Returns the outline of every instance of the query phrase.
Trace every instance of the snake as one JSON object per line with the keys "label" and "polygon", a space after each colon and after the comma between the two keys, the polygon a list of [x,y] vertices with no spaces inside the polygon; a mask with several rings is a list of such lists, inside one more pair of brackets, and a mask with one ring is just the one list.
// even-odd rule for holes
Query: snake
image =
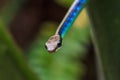
{"label": "snake", "polygon": [[84,7],[87,1],[88,0],[75,0],[69,9],[62,21],[58,27],[54,35],[49,38],[45,44],[45,46],[48,52],[52,53],[57,51],[62,45],[62,41],[65,35],[68,31],[76,19],[77,17]]}

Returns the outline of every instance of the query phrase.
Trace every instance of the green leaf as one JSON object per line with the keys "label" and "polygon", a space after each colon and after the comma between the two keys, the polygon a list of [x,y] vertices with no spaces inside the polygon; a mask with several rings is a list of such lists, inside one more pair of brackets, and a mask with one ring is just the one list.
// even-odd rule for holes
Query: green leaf
{"label": "green leaf", "polygon": [[88,8],[90,18],[93,25],[91,28],[92,28],[93,34],[92,32],[94,44],[96,48],[97,53],[97,57],[98,57],[101,63],[103,70],[105,80],[120,80],[120,0],[90,0]]}

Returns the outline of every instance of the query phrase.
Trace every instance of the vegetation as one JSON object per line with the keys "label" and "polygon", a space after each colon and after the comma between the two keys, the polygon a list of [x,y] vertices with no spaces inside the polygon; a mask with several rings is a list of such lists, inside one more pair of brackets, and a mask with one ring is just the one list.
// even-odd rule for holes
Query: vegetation
{"label": "vegetation", "polygon": [[[119,52],[120,54],[119,46],[119,42],[120,38],[119,37],[120,33],[119,28],[120,21],[119,0],[112,1],[110,0],[89,0],[87,7],[90,20],[90,23],[85,9],[82,12],[78,17],[73,26],[67,34],[63,40],[63,44],[60,50],[53,54],[49,54],[45,48],[44,45],[47,40],[50,36],[54,34],[60,22],[64,16],[69,7],[74,0],[67,1],[69,0],[9,0],[1,0],[0,3],[0,80],[98,80],[119,80]],[[96,53],[94,51],[93,44],[94,43]],[[97,68],[97,73],[96,71]]]}

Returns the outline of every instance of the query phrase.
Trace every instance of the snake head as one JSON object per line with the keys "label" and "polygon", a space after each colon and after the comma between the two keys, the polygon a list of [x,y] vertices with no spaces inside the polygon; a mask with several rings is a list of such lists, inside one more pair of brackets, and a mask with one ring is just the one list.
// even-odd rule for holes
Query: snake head
{"label": "snake head", "polygon": [[61,39],[60,35],[53,35],[55,36],[51,36],[46,43],[45,46],[49,53],[50,51],[51,53],[54,52],[61,47],[62,43],[62,37]]}

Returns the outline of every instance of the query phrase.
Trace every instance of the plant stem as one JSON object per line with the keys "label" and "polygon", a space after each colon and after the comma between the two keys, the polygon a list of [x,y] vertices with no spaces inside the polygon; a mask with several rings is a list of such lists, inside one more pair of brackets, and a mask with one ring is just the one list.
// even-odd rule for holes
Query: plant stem
{"label": "plant stem", "polygon": [[12,58],[17,68],[22,74],[25,78],[25,80],[38,80],[34,73],[33,73],[25,61],[26,60],[22,57],[24,57],[23,54],[23,53],[14,42],[13,38],[12,37],[8,31],[8,30],[5,29],[6,26],[1,22],[3,21],[0,21],[0,40],[7,46],[8,52],[7,54]]}

